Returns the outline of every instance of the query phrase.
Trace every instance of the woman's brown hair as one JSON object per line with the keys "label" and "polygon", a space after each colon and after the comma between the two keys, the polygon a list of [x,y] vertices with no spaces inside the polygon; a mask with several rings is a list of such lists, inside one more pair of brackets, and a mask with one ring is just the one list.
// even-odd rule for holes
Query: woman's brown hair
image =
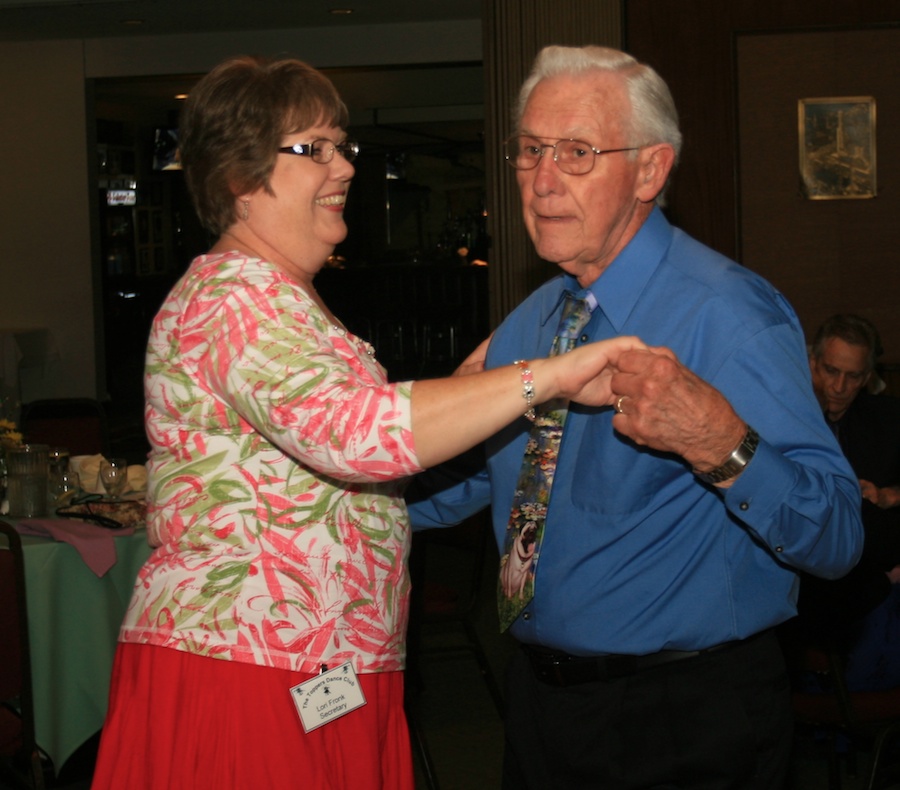
{"label": "woman's brown hair", "polygon": [[205,228],[218,236],[235,222],[235,197],[262,188],[269,190],[269,181],[283,137],[320,124],[347,128],[348,112],[333,85],[324,75],[304,62],[293,59],[268,60],[242,55],[223,62],[202,78],[191,92],[183,107],[179,129],[179,146],[182,165],[198,217]]}

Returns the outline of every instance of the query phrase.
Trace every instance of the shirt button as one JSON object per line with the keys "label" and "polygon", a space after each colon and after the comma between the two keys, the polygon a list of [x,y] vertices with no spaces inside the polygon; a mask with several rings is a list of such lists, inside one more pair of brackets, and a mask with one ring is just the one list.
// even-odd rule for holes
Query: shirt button
{"label": "shirt button", "polygon": [[775,552],[778,553],[782,553],[784,550],[782,546],[776,546],[775,548]]}
{"label": "shirt button", "polygon": [[749,502],[741,502],[739,506],[740,511],[745,511],[749,510],[750,505]]}
{"label": "shirt button", "polygon": [[586,333],[581,335],[580,340],[583,344],[584,343],[588,342],[589,338],[589,337]]}
{"label": "shirt button", "polygon": [[526,611],[522,613],[522,619],[527,621],[531,619],[531,613],[528,611]]}

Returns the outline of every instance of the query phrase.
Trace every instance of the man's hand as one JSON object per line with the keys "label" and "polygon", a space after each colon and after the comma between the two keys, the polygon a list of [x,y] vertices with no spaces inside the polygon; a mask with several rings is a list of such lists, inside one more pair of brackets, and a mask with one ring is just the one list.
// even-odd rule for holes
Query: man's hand
{"label": "man's hand", "polygon": [[860,478],[859,482],[861,489],[862,497],[868,501],[883,509],[887,509],[900,506],[900,487],[896,486],[877,487],[871,482]]}
{"label": "man's hand", "polygon": [[708,472],[723,464],[743,439],[747,427],[721,393],[680,363],[672,351],[663,347],[623,352],[616,361],[617,371],[611,381],[618,414],[613,419],[614,428],[638,444],[679,455],[699,472]]}
{"label": "man's hand", "polygon": [[482,372],[484,369],[484,364],[487,351],[492,335],[490,335],[478,345],[478,346],[459,366],[452,375],[459,376]]}
{"label": "man's hand", "polygon": [[552,367],[557,377],[557,388],[562,396],[581,404],[595,406],[612,405],[615,401],[615,396],[611,386],[613,375],[617,369],[616,364],[621,354],[634,350],[645,350],[649,348],[636,336],[618,336],[608,339],[584,344],[564,354],[542,360],[535,360],[532,366]]}

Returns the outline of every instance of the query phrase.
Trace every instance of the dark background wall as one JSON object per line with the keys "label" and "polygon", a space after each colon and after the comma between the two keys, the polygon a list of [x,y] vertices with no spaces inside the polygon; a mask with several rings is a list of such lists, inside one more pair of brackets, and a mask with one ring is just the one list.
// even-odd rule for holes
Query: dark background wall
{"label": "dark background wall", "polygon": [[[883,333],[886,363],[900,362],[900,315],[895,307],[900,293],[900,258],[898,254],[900,205],[900,71],[897,54],[900,37],[900,8],[894,0],[727,0],[625,0],[625,49],[654,67],[667,80],[679,108],[684,136],[684,154],[671,191],[669,214],[677,224],[712,247],[760,272],[790,298],[808,334],[832,312],[857,312],[871,318]],[[797,103],[799,99],[832,96],[874,96],[877,104],[877,197],[866,200],[808,200],[799,188]]]}

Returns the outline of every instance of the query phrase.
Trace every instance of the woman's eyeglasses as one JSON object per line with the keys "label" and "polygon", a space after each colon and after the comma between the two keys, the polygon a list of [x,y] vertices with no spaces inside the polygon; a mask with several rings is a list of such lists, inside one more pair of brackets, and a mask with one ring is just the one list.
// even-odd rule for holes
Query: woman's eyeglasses
{"label": "woman's eyeglasses", "polygon": [[309,144],[297,144],[277,149],[280,153],[311,157],[313,161],[319,164],[327,164],[332,161],[335,151],[339,153],[349,162],[354,161],[359,153],[359,146],[357,142],[347,141],[335,143],[327,139],[318,139]]}

